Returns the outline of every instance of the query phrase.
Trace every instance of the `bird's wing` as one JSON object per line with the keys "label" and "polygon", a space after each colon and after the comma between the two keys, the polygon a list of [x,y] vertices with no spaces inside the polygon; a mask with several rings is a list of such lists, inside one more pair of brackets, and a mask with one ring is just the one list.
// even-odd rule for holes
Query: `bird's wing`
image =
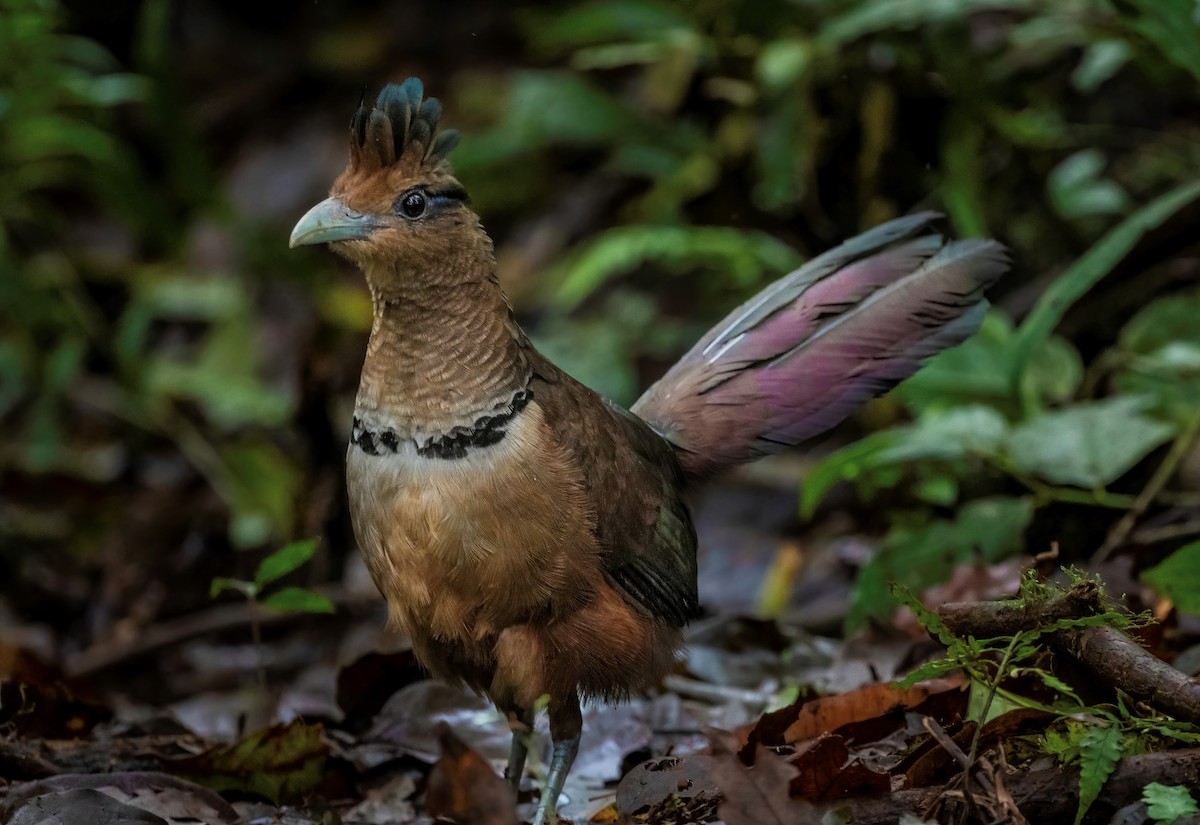
{"label": "bird's wing", "polygon": [[698,613],[696,535],[682,495],[685,480],[672,447],[637,417],[609,402],[547,363],[537,371],[532,396],[545,409],[546,423],[553,428],[563,449],[570,453],[595,510],[595,532],[603,561],[605,578],[633,605],[681,627]]}

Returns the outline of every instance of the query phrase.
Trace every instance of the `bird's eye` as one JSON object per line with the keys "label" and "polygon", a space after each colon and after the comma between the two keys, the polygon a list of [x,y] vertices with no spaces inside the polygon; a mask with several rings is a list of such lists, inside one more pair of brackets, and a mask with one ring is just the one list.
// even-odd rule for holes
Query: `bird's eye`
{"label": "bird's eye", "polygon": [[420,217],[426,212],[427,206],[427,201],[426,197],[422,192],[416,191],[412,191],[401,196],[398,205],[398,211],[404,216],[411,219],[415,219]]}

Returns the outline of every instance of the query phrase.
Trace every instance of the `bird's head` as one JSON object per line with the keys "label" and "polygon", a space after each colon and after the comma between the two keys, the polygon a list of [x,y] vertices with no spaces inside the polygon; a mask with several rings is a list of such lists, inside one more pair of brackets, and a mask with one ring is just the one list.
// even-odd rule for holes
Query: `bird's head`
{"label": "bird's head", "polygon": [[307,212],[296,225],[290,237],[290,247],[324,243],[361,266],[375,292],[386,292],[416,277],[443,281],[491,254],[490,243],[470,208],[464,188],[452,174],[445,156],[459,142],[456,130],[437,130],[442,108],[437,98],[422,100],[423,89],[420,80],[411,77],[400,84],[389,84],[381,91],[373,107],[361,102],[350,124],[350,161],[333,185],[330,196]]}

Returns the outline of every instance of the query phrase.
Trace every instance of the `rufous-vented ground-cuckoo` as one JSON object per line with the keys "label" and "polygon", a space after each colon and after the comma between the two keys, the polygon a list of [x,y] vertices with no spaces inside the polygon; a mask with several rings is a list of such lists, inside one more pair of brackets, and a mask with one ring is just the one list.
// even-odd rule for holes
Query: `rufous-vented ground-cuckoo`
{"label": "rufous-vented ground-cuckoo", "polygon": [[925,359],[973,334],[987,307],[982,292],[1008,268],[1002,247],[991,241],[946,242],[926,227],[938,216],[927,212],[891,221],[830,250],[769,286],[722,320],[626,412],[569,377],[530,345],[497,282],[493,245],[446,161],[458,134],[437,129],[441,108],[416,78],[384,88],[373,106],[360,105],[351,122],[349,166],[333,184],[331,196],[304,215],[291,234],[291,246],[326,243],[363,269],[373,302],[373,323],[358,391],[347,463],[349,502],[356,536],[395,625],[410,636],[416,657],[434,674],[486,693],[514,724],[514,742],[506,776],[519,784],[535,702],[547,695],[554,755],[534,823],[549,822],[579,743],[582,699],[616,700],[660,679],[676,662],[684,625],[697,611],[696,537],[683,491],[723,469],[797,444],[834,426],[862,403],[912,374]]}

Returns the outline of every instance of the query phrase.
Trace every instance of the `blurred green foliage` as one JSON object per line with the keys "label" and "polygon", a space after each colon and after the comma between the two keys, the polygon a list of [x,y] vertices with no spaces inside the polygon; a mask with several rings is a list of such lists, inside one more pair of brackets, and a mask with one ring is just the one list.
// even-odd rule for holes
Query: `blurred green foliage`
{"label": "blurred green foliage", "polygon": [[[1064,503],[1115,511],[1131,505],[1130,471],[1165,443],[1191,443],[1200,376],[1195,270],[1163,277],[1163,261],[1119,276],[1144,283],[1136,313],[1107,282],[1153,234],[1199,200],[1200,23],[1195,0],[804,0],[598,0],[512,13],[524,52],[484,66],[456,65],[435,89],[467,136],[452,161],[498,241],[500,274],[546,352],[590,385],[626,403],[730,306],[798,262],[862,229],[921,205],[945,209],[954,235],[994,235],[1012,248],[1015,271],[1003,287],[1020,322],[994,309],[977,339],[941,357],[870,414],[871,426],[912,418],[832,454],[813,470],[801,499],[810,515],[834,482],[852,480],[865,500],[883,500],[891,530],[860,579],[854,620],[891,611],[888,577],[929,585],[964,558],[997,559],[1022,547],[1026,528],[1042,509]],[[259,548],[302,532],[317,443],[313,415],[341,434],[349,389],[339,384],[304,408],[303,376],[320,369],[352,372],[360,355],[365,297],[338,277],[330,256],[288,254],[284,228],[271,216],[241,213],[227,194],[228,156],[219,158],[175,62],[171,3],[144,0],[126,66],[90,41],[68,33],[56,0],[0,0],[0,473],[138,487],[164,452],[176,455],[223,503],[232,544]],[[264,307],[282,293],[308,309],[280,346],[263,320]],[[0,521],[0,556],[37,532],[31,510],[11,501]],[[324,72],[346,32],[334,29],[313,45],[305,72]],[[197,251],[212,231],[229,253],[215,263]],[[357,83],[398,79],[365,68],[349,57]],[[293,141],[294,118],[278,114]],[[82,553],[95,539],[75,534]]]}

